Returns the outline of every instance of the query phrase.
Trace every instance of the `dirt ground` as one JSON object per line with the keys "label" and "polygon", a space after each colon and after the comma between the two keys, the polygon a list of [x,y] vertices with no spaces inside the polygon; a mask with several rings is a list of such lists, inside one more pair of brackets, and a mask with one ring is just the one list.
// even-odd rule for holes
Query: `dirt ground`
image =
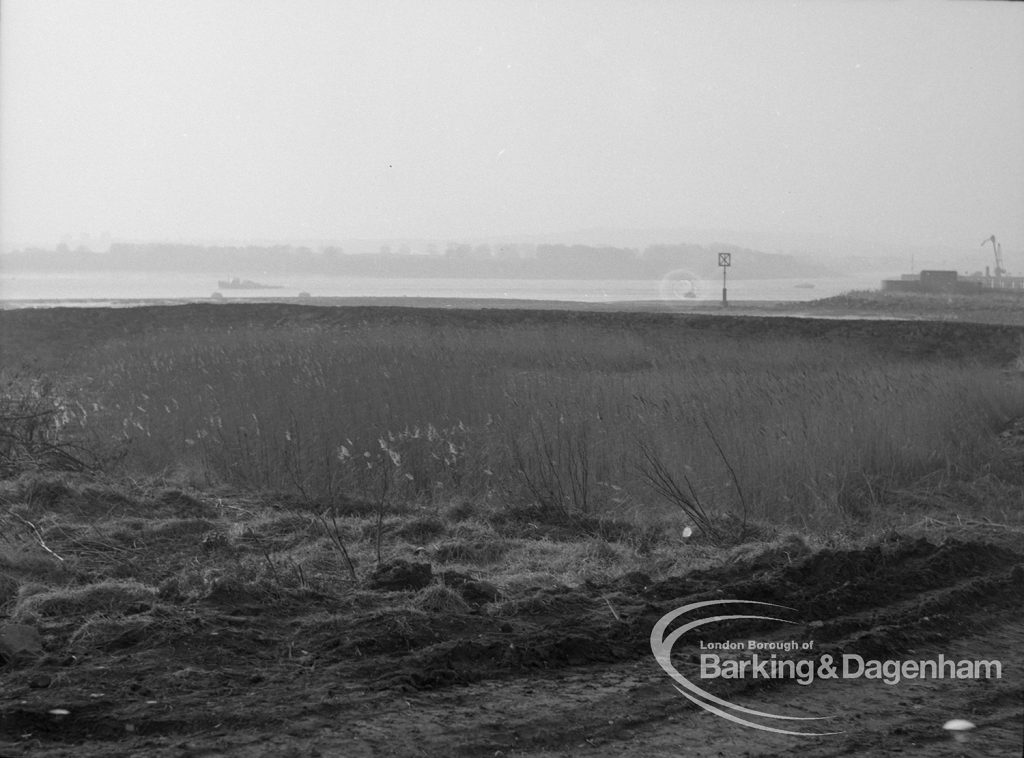
{"label": "dirt ground", "polygon": [[[512,616],[489,613],[486,603],[458,613],[408,614],[400,611],[351,609],[340,614],[327,597],[254,598],[215,594],[201,602],[177,605],[162,618],[155,606],[139,603],[147,623],[74,654],[67,645],[39,663],[3,670],[0,712],[0,756],[424,755],[554,756],[681,755],[713,756],[836,755],[1019,755],[1024,734],[1022,651],[1024,647],[1024,554],[1005,534],[933,541],[896,536],[861,550],[824,550],[795,561],[763,556],[656,582],[634,574],[607,585],[535,590]],[[739,726],[693,706],[677,692],[650,652],[651,628],[662,615],[682,605],[708,599],[749,599],[789,606],[796,624],[745,620],[715,624],[714,633],[692,632],[672,650],[677,670],[694,679],[699,643],[733,639],[814,641],[816,655],[860,654],[864,659],[981,659],[1002,661],[1001,679],[904,681],[896,685],[862,678],[796,683],[792,681],[706,680],[700,685],[733,703],[781,714],[826,716],[828,737],[790,736]],[[955,742],[941,726],[956,717],[976,724],[968,742]]]}

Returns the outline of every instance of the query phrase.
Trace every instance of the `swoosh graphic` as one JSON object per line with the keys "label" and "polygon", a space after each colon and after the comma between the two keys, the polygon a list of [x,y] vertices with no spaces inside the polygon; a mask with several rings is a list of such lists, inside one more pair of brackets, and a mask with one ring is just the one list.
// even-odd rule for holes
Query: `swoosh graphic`
{"label": "swoosh graphic", "polygon": [[775,617],[752,615],[725,615],[701,619],[684,625],[666,637],[664,632],[674,620],[691,611],[710,606],[729,604],[742,604],[796,610],[787,606],[756,601],[738,600],[714,600],[700,602],[683,606],[663,616],[651,630],[651,648],[658,663],[667,674],[682,687],[675,688],[688,699],[706,710],[736,723],[766,731],[801,736],[829,736],[843,732],[799,732],[761,725],[747,720],[716,707],[712,703],[749,715],[766,718],[796,721],[808,721],[821,720],[829,717],[796,717],[756,710],[737,705],[715,696],[698,687],[680,674],[671,663],[671,650],[680,637],[695,628],[719,621],[745,619],[774,621],[791,624],[796,623]]}

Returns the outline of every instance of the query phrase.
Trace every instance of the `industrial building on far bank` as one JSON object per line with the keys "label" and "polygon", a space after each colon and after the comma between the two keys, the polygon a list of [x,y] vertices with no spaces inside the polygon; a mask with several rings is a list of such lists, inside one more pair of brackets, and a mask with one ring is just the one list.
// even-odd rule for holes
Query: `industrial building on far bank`
{"label": "industrial building on far bank", "polygon": [[882,281],[882,291],[899,292],[952,293],[963,294],[982,294],[994,291],[1015,291],[1024,295],[1024,276],[1010,276],[1003,265],[1001,246],[993,235],[982,242],[982,246],[991,243],[995,259],[995,268],[993,272],[987,265],[984,274],[979,273],[960,275],[956,270],[923,270],[918,274],[904,274],[898,279]]}

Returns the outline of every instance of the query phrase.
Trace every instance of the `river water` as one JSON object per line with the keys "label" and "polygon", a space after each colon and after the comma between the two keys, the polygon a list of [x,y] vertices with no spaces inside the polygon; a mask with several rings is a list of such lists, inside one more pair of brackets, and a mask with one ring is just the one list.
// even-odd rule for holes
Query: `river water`
{"label": "river water", "polygon": [[[396,298],[407,297],[540,300],[599,303],[603,302],[673,300],[692,302],[722,300],[722,280],[705,280],[679,272],[661,280],[584,280],[392,278],[325,276],[258,276],[246,277],[281,288],[257,290],[218,290],[216,277],[206,274],[170,273],[29,273],[0,271],[0,303],[5,308],[46,305],[116,304],[117,300],[209,300],[216,291],[225,299],[280,298],[295,299],[302,292],[317,298]],[[729,280],[727,284],[729,301],[809,301],[854,290],[879,289],[884,272],[836,278]]]}

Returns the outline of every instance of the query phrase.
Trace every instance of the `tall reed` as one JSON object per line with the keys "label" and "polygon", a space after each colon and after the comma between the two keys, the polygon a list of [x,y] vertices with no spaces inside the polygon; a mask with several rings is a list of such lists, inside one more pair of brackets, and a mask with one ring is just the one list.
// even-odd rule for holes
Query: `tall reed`
{"label": "tall reed", "polygon": [[593,511],[657,501],[642,475],[643,451],[656,455],[667,471],[688,478],[712,511],[748,510],[751,517],[801,522],[840,513],[859,483],[880,478],[900,482],[933,471],[976,470],[991,452],[992,429],[1012,416],[1024,415],[1024,389],[992,368],[897,358],[862,346],[787,338],[758,339],[664,330],[654,333],[570,323],[443,327],[412,324],[307,327],[285,323],[273,329],[208,330],[197,335],[170,332],[143,338],[93,354],[78,401],[97,410],[79,420],[82,427],[128,444],[127,466],[152,473],[177,463],[197,467],[208,479],[264,488],[297,489],[316,499],[374,492],[383,466],[388,466],[392,496],[425,500],[491,492],[568,511]]}

